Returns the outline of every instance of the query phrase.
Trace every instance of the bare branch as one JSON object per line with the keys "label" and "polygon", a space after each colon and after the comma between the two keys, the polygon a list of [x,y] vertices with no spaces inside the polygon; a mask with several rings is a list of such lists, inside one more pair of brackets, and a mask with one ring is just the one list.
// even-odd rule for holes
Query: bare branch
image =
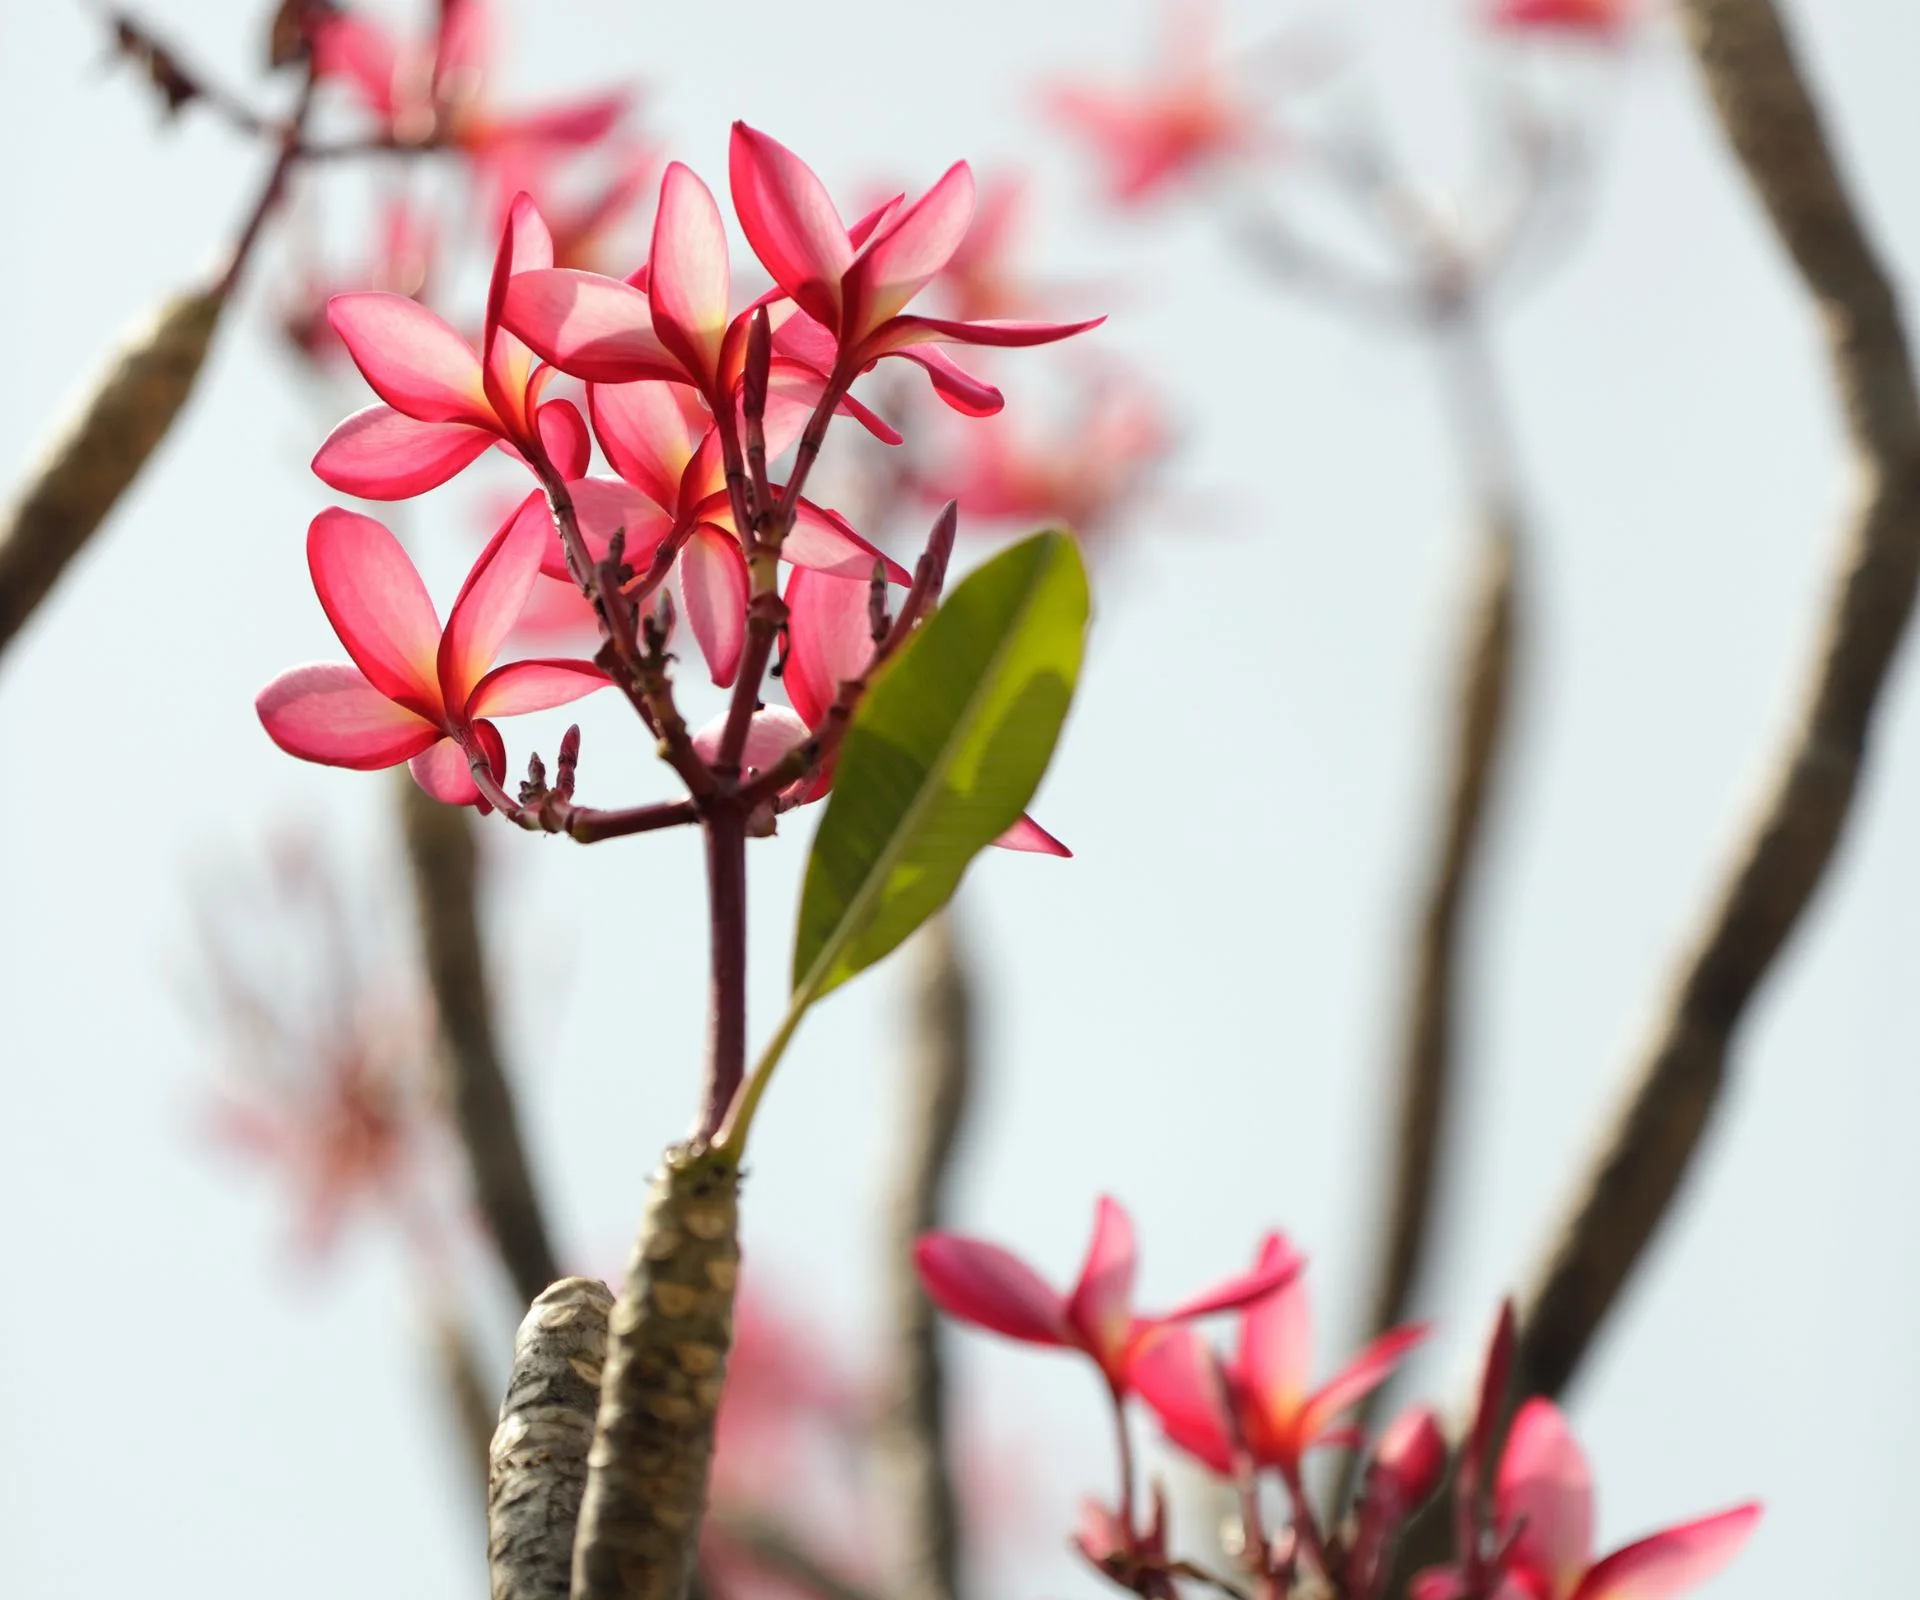
{"label": "bare branch", "polygon": [[1687,0],[1682,9],[1690,42],[1730,141],[1805,281],[1823,323],[1855,459],[1857,501],[1839,553],[1836,581],[1799,720],[1788,734],[1775,777],[1678,971],[1617,1117],[1602,1141],[1522,1304],[1517,1372],[1520,1393],[1558,1393],[1574,1374],[1680,1186],[1724,1083],[1730,1042],[1750,1000],[1823,879],[1851,807],[1877,698],[1911,613],[1920,566],[1920,403],[1894,293],[1857,216],[1772,0]]}
{"label": "bare branch", "polygon": [[403,773],[400,782],[402,823],[411,867],[422,950],[438,1016],[450,1109],[469,1161],[476,1198],[519,1299],[529,1304],[560,1275],[520,1132],[513,1094],[499,1050],[478,919],[476,854],[472,823],[464,808],[445,805],[426,795]]}
{"label": "bare branch", "polygon": [[899,1180],[889,1215],[892,1226],[887,1258],[896,1333],[895,1368],[881,1435],[886,1481],[897,1499],[902,1545],[895,1590],[900,1600],[957,1600],[962,1543],[959,1510],[948,1454],[942,1325],[914,1269],[914,1245],[921,1234],[942,1224],[949,1169],[969,1099],[974,1070],[973,997],[968,973],[947,912],[930,921],[913,943],[918,958],[907,1104],[901,1126]]}
{"label": "bare branch", "polygon": [[516,1335],[514,1366],[491,1445],[488,1486],[489,1558],[492,1600],[566,1600],[570,1588],[576,1526],[585,1485],[613,1297],[603,1283],[576,1276],[555,1283],[534,1300]]}

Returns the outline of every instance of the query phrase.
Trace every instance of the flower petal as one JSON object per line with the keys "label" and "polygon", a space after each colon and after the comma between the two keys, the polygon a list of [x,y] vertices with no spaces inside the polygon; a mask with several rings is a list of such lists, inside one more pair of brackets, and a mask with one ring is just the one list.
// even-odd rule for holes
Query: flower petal
{"label": "flower petal", "polygon": [[691,170],[677,161],[669,164],[663,177],[649,260],[649,295],[653,328],[661,343],[677,357],[710,396],[716,391],[721,347],[727,327],[731,275],[724,221],[709,189]]}
{"label": "flower petal", "polygon": [[524,501],[498,530],[474,564],[453,606],[439,646],[437,666],[444,701],[451,711],[467,711],[470,694],[488,669],[521,613],[539,573],[547,542],[547,532],[524,513]]}
{"label": "flower petal", "polygon": [[1305,1267],[1305,1260],[1282,1235],[1271,1235],[1273,1248],[1263,1248],[1257,1266],[1249,1272],[1229,1279],[1178,1304],[1159,1319],[1165,1321],[1185,1320],[1231,1310],[1241,1310],[1259,1302],[1291,1283]]}
{"label": "flower petal", "polygon": [[741,122],[733,124],[729,161],[732,202],[752,250],[777,284],[809,314],[834,333],[840,328],[841,283],[854,257],[846,228],[820,180],[797,156],[776,141]]}
{"label": "flower petal", "polygon": [[1136,1240],[1130,1218],[1118,1203],[1104,1195],[1097,1202],[1095,1224],[1088,1251],[1067,1306],[1067,1316],[1082,1344],[1117,1381],[1123,1376],[1112,1367],[1124,1358],[1132,1323],[1132,1297],[1137,1258]]}
{"label": "flower petal", "polygon": [[965,236],[973,215],[975,192],[971,170],[965,162],[958,162],[923,196],[876,235],[849,275],[849,317],[854,320],[846,336],[857,341],[901,310],[950,260]]}
{"label": "flower petal", "polygon": [[1071,1342],[1064,1302],[1027,1264],[997,1245],[950,1233],[926,1233],[914,1244],[915,1267],[929,1296],[946,1315],[1016,1340],[1050,1346],[1062,1346]]}
{"label": "flower petal", "polygon": [[310,523],[307,545],[308,565],[320,603],[342,644],[375,689],[428,720],[439,722],[445,714],[434,666],[441,630],[432,603],[414,566],[392,534],[374,519],[336,507],[323,510]]}
{"label": "flower petal", "polygon": [[890,353],[920,366],[926,371],[936,393],[951,409],[969,417],[985,417],[997,414],[1004,407],[1004,396],[998,388],[968,373],[934,344],[924,343],[904,346]]}
{"label": "flower petal", "polygon": [[[758,709],[751,716],[741,758],[742,776],[748,778],[767,770],[808,738],[809,731],[805,723],[787,707],[771,706]],[[693,736],[694,749],[710,764],[717,759],[729,713],[723,711]]]}
{"label": "flower petal", "polygon": [[[623,533],[623,559],[638,574],[644,573],[673,528],[673,519],[632,486],[620,480],[595,477],[576,480],[569,485],[582,535],[591,555],[597,560],[604,557],[615,530]],[[550,554],[560,555],[557,533],[550,543]],[[549,575],[566,576],[563,556],[558,571]]]}
{"label": "flower petal", "polygon": [[591,444],[586,424],[577,407],[562,398],[539,406],[537,417],[539,436],[550,463],[563,479],[574,479],[585,475],[591,462]]}
{"label": "flower petal", "polygon": [[511,203],[496,256],[486,306],[482,352],[487,395],[496,414],[522,438],[527,431],[528,386],[532,375],[532,352],[524,342],[500,325],[501,312],[511,280],[519,274],[552,268],[553,250],[551,235],[530,196],[520,192]]}
{"label": "flower petal", "polygon": [[707,522],[695,527],[680,555],[681,584],[687,619],[707,661],[714,684],[729,687],[737,671],[744,642],[749,583],[747,564],[737,539]]}
{"label": "flower petal", "polygon": [[267,733],[280,748],[301,759],[359,770],[383,769],[413,757],[442,736],[439,728],[381,694],[356,667],[345,664],[317,664],[290,669],[272,681],[256,698],[256,711]]}
{"label": "flower petal", "polygon": [[399,500],[421,494],[451,479],[495,443],[495,433],[465,423],[420,422],[384,404],[376,404],[349,415],[333,429],[312,460],[312,469],[328,486],[347,494],[375,500]]}
{"label": "flower petal", "polygon": [[[1290,1433],[1308,1391],[1312,1357],[1311,1303],[1304,1281],[1296,1276],[1283,1288],[1250,1307],[1242,1323],[1238,1365],[1247,1386],[1249,1403],[1258,1408],[1276,1436]],[[1279,1233],[1269,1233],[1263,1241],[1255,1266],[1256,1273],[1295,1255],[1290,1243]]]}
{"label": "flower petal", "polygon": [[835,512],[802,498],[797,506],[794,523],[782,546],[782,556],[792,564],[846,578],[871,580],[876,560],[882,564],[889,582],[905,586],[912,580],[906,570],[870,543]]}
{"label": "flower petal", "polygon": [[396,108],[394,89],[399,52],[392,34],[382,25],[356,14],[336,13],[317,18],[310,26],[310,42],[316,76],[350,83],[368,110],[385,120],[391,120]]}
{"label": "flower petal", "polygon": [[1546,1398],[1533,1398],[1520,1407],[1512,1424],[1494,1484],[1494,1503],[1502,1534],[1525,1519],[1514,1548],[1517,1562],[1550,1576],[1555,1594],[1570,1595],[1591,1560],[1593,1536],[1592,1484],[1589,1467],[1560,1410]]}
{"label": "flower petal", "polygon": [[1129,1385],[1157,1415],[1169,1441],[1222,1476],[1230,1470],[1232,1449],[1215,1358],[1207,1344],[1189,1327],[1158,1328],[1137,1347],[1128,1372]]}
{"label": "flower petal", "polygon": [[558,268],[518,273],[506,287],[499,323],[523,340],[536,354],[562,371],[593,383],[625,383],[648,378],[687,381],[680,362],[662,346],[653,330],[647,297],[626,283],[591,272]]}
{"label": "flower petal", "polygon": [[1103,316],[1073,323],[1049,323],[1007,320],[960,321],[905,314],[891,319],[860,344],[862,365],[911,345],[923,343],[957,343],[996,347],[1026,347],[1055,342],[1099,326],[1107,319]]}
{"label": "flower petal", "polygon": [[1014,825],[992,842],[995,847],[1018,852],[1035,853],[1064,858],[1072,858],[1073,851],[1027,815],[1023,815]]}
{"label": "flower petal", "polygon": [[789,609],[788,629],[790,644],[781,678],[793,707],[810,729],[823,723],[842,683],[863,675],[874,651],[869,612],[870,588],[868,581],[843,578],[798,567],[788,580],[784,596]]}
{"label": "flower petal", "polygon": [[451,805],[475,805],[482,798],[473,781],[468,755],[453,739],[443,738],[409,762],[411,775],[423,790],[435,799]]}
{"label": "flower petal", "polygon": [[693,395],[685,386],[659,381],[588,385],[588,403],[594,431],[613,470],[666,512],[678,506],[681,479],[708,424],[703,411],[697,428],[688,408]]}
{"label": "flower petal", "polygon": [[1299,1424],[1299,1438],[1303,1448],[1316,1440],[1333,1420],[1383,1383],[1408,1352],[1425,1339],[1429,1330],[1424,1324],[1391,1329],[1377,1338],[1310,1397],[1302,1409]]}
{"label": "flower petal", "polygon": [[606,686],[609,680],[601,669],[589,661],[562,659],[529,659],[500,666],[487,673],[475,686],[466,706],[471,715],[492,717],[528,713],[567,704]]}
{"label": "flower petal", "polygon": [[327,316],[355,364],[379,397],[400,412],[422,422],[465,422],[492,428],[496,423],[485,392],[479,358],[461,335],[426,307],[402,295],[380,290],[335,295],[328,301]]}
{"label": "flower petal", "polygon": [[487,153],[514,146],[577,148],[597,143],[615,128],[634,101],[633,90],[622,88],[546,107],[482,126],[477,141]]}
{"label": "flower petal", "polygon": [[1762,1512],[1758,1503],[1751,1503],[1662,1531],[1624,1547],[1600,1561],[1586,1574],[1575,1594],[1575,1600],[1672,1600],[1708,1580],[1732,1560],[1750,1536]]}

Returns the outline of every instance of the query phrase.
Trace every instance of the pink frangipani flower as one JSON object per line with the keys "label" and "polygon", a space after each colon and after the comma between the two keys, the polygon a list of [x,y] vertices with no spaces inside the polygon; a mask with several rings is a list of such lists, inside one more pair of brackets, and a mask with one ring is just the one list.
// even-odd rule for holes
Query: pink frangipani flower
{"label": "pink frangipani flower", "polygon": [[[1220,1474],[1230,1471],[1236,1430],[1257,1465],[1271,1465],[1294,1474],[1309,1447],[1345,1437],[1334,1427],[1338,1418],[1386,1379],[1408,1350],[1425,1338],[1425,1326],[1400,1327],[1382,1335],[1318,1389],[1309,1389],[1312,1356],[1310,1300],[1304,1282],[1294,1276],[1277,1292],[1247,1311],[1235,1360],[1223,1364],[1193,1331],[1179,1327],[1156,1336],[1140,1353],[1134,1369],[1134,1386],[1160,1418],[1169,1440]],[[1299,1260],[1284,1236],[1271,1233],[1263,1243],[1256,1272]],[[1223,1415],[1220,1378],[1234,1417]]]}
{"label": "pink frangipani flower", "polygon": [[518,619],[539,572],[544,532],[516,515],[488,544],[467,579],[443,629],[415,568],[389,530],[369,517],[332,507],[316,516],[308,532],[308,561],[318,597],[353,664],[318,664],[289,669],[260,692],[255,707],[270,738],[291,755],[329,765],[369,771],[406,762],[421,787],[440,801],[486,808],[469,770],[475,751],[483,752],[497,782],[506,776],[505,746],[489,718],[546,709],[580,698],[608,682],[602,670],[586,660],[534,659],[493,667],[494,656]]}
{"label": "pink frangipani flower", "polygon": [[[856,579],[819,569],[796,568],[787,584],[789,648],[781,676],[803,734],[823,728],[842,684],[865,675],[874,650],[870,612],[871,579]],[[1001,848],[1070,858],[1071,849],[1026,815],[994,842]],[[809,802],[824,797],[831,788],[833,772],[830,762],[818,773],[804,798]],[[905,575],[889,571],[889,581],[902,582]]]}
{"label": "pink frangipani flower", "polygon": [[1170,1325],[1218,1312],[1244,1309],[1284,1289],[1305,1265],[1299,1256],[1267,1254],[1253,1272],[1233,1278],[1156,1316],[1136,1316],[1132,1303],[1137,1253],[1131,1220],[1117,1202],[1103,1196],[1097,1206],[1094,1233],[1078,1279],[1069,1295],[1058,1294],[1025,1263],[998,1245],[948,1233],[926,1233],[915,1246],[915,1261],[922,1282],[933,1301],[948,1315],[1023,1342],[1080,1350],[1094,1360],[1116,1397],[1132,1389],[1136,1353]]}
{"label": "pink frangipani flower", "polygon": [[446,482],[496,443],[530,460],[578,461],[584,471],[585,426],[576,408],[565,400],[539,403],[552,369],[534,369],[530,349],[500,323],[500,308],[511,277],[551,263],[552,240],[532,201],[523,195],[512,205],[494,267],[480,352],[431,310],[399,294],[374,291],[334,296],[327,315],[359,370],[383,402],[349,416],[334,429],[313,459],[313,471],[331,487],[366,498],[392,500],[412,497]]}
{"label": "pink frangipani flower", "polygon": [[[1753,1502],[1657,1532],[1596,1561],[1593,1557],[1593,1491],[1589,1466],[1558,1407],[1544,1398],[1533,1398],[1516,1413],[1495,1480],[1493,1498],[1497,1533],[1513,1542],[1495,1600],[1672,1600],[1711,1578],[1738,1553],[1758,1521],[1762,1508]],[[1414,1600],[1451,1600],[1465,1592],[1461,1575],[1453,1568],[1421,1572],[1412,1585]]]}
{"label": "pink frangipani flower", "polygon": [[505,298],[505,321],[551,364],[594,383],[622,383],[651,379],[689,384],[719,413],[736,403],[750,314],[764,305],[773,329],[773,376],[809,390],[808,405],[830,388],[839,404],[890,443],[899,437],[843,395],[855,378],[885,356],[898,355],[922,365],[947,403],[976,416],[999,408],[999,392],[960,370],[937,346],[949,342],[1006,346],[1047,343],[1096,326],[1100,319],[1072,324],[953,321],[902,314],[907,302],[949,262],[968,228],[973,202],[972,173],[962,162],[912,206],[895,201],[847,227],[817,177],[791,151],[743,124],[735,124],[730,161],[732,196],[744,232],[778,289],[729,321],[729,263],[723,219],[705,183],[677,162],[666,170],[648,265],[625,282],[556,268],[517,276]]}
{"label": "pink frangipani flower", "polygon": [[1057,341],[1099,325],[1103,317],[1075,323],[953,320],[906,314],[906,306],[952,261],[972,222],[975,193],[971,168],[956,162],[928,192],[912,203],[887,207],[862,243],[846,228],[819,178],[789,149],[744,123],[735,123],[730,152],[730,187],[737,215],[754,252],[779,287],[835,340],[834,380],[842,387],[886,355],[900,355],[927,368],[939,390],[941,370],[949,365],[934,347],[947,342],[984,346],[1028,346]]}
{"label": "pink frangipani flower", "polygon": [[1549,31],[1601,40],[1618,38],[1640,18],[1641,0],[1491,0],[1485,14],[1490,26],[1510,31]]}

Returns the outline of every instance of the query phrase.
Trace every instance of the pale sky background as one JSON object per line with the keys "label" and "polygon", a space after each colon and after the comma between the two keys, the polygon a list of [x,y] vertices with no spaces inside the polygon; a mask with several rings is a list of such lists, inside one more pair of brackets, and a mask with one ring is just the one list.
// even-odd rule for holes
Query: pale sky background
{"label": "pale sky background", "polygon": [[[601,2],[513,8],[509,100],[635,74],[650,86],[648,125],[720,189],[729,119],[742,115],[799,149],[844,196],[883,171],[922,185],[956,157],[1041,164],[1035,260],[1064,278],[1141,283],[1098,337],[1149,369],[1188,430],[1175,494],[1101,576],[1101,610],[1082,694],[1039,808],[1078,860],[987,859],[962,897],[989,1000],[986,1089],[961,1177],[960,1221],[1067,1275],[1103,1189],[1134,1209],[1151,1304],[1241,1264],[1264,1227],[1284,1225],[1308,1251],[1329,1341],[1344,1336],[1365,1266],[1410,875],[1419,857],[1462,542],[1459,483],[1423,351],[1271,290],[1235,260],[1195,206],[1116,222],[1033,112],[1032,84],[1052,72],[1127,72],[1151,49],[1155,12],[1132,2],[670,6]],[[399,1253],[361,1229],[323,1272],[289,1268],[279,1193],[195,1139],[213,1052],[179,1001],[194,874],[291,816],[313,818],[370,879],[395,869],[382,781],[295,764],[268,746],[250,698],[282,666],[338,653],[303,572],[302,530],[330,495],[303,466],[333,412],[293,384],[255,310],[232,319],[183,426],[0,668],[0,738],[14,822],[0,836],[0,999],[9,1105],[0,1127],[8,1289],[0,1322],[0,1519],[11,1592],[29,1596],[441,1595],[484,1592],[477,1518],[444,1436]],[[1536,1251],[1792,709],[1847,487],[1813,323],[1710,123],[1676,38],[1658,26],[1599,95],[1607,124],[1593,214],[1569,261],[1501,323],[1498,340],[1537,516],[1521,729],[1481,922],[1471,1010],[1472,1136],[1428,1308],[1442,1323],[1423,1375],[1451,1397],[1505,1288]],[[1768,1517],[1714,1598],[1900,1593],[1915,1463],[1920,982],[1920,700],[1905,656],[1877,727],[1877,757],[1836,871],[1752,1015],[1706,1158],[1573,1399],[1599,1477],[1602,1545],[1757,1494]],[[500,832],[495,960],[516,970],[510,1034],[537,1163],[575,1260],[608,1271],[623,1258],[648,1166],[690,1109],[702,1012],[697,843],[690,833],[583,850]],[[114,334],[214,256],[262,162],[209,118],[164,131],[137,83],[101,73],[101,30],[75,3],[0,10],[0,199],[15,222],[1,275],[11,366],[0,400],[0,479],[11,483]],[[762,1118],[745,1216],[752,1263],[855,1349],[869,1328],[902,975],[891,966],[838,995],[805,1027]],[[1905,286],[1920,258],[1920,191],[1911,180],[1920,13],[1902,0],[1789,6],[1877,238]],[[1034,1466],[1033,1559],[994,1590],[1012,1597],[1094,1593],[1054,1550],[1080,1492],[1108,1493],[1111,1468],[1094,1384],[1065,1360],[966,1336],[958,1374],[977,1429]],[[1342,12],[1394,128],[1438,185],[1465,171],[1473,82],[1493,66],[1448,0],[1353,0]],[[777,1016],[808,821],[753,853],[755,1033]],[[145,8],[231,81],[251,62],[263,5],[210,0]],[[615,804],[642,761],[610,703],[591,709],[586,782]],[[1011,405],[1045,391],[1044,357],[1005,366]],[[510,729],[511,748],[551,747],[560,718]],[[1274,13],[1238,4],[1230,35],[1251,43]]]}

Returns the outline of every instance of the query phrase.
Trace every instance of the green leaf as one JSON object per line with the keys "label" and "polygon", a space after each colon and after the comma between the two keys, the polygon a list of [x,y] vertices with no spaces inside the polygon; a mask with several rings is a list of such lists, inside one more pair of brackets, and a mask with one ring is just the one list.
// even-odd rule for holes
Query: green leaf
{"label": "green leaf", "polygon": [[1072,538],[1049,531],[1029,538],[986,563],[961,583],[869,685],[844,739],[829,803],[812,847],[801,904],[793,970],[796,1012],[886,955],[950,898],[971,860],[1018,820],[1045,772],[1071,699],[1083,653],[1089,601],[1085,570]]}

